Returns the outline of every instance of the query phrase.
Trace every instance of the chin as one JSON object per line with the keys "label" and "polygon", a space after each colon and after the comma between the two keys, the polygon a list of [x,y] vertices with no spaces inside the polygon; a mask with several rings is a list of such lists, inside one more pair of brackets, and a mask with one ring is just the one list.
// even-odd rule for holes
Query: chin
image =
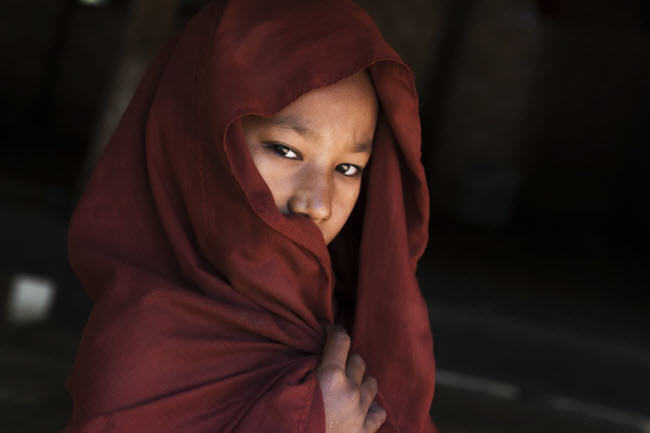
{"label": "chin", "polygon": [[323,232],[323,237],[326,244],[327,245],[335,239],[338,232],[337,233],[332,235],[333,234],[327,235],[324,233]]}

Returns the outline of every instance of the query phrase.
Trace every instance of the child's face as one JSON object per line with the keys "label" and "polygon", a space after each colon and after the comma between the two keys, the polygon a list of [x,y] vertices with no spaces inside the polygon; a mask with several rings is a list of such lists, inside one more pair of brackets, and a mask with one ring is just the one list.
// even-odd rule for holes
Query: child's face
{"label": "child's face", "polygon": [[328,87],[310,91],[269,119],[256,116],[247,116],[241,119],[246,139],[253,160],[258,170],[270,189],[277,207],[284,214],[301,214],[311,219],[320,229],[327,244],[335,238],[347,220],[358,198],[361,182],[361,172],[370,158],[378,108],[374,90],[366,73],[362,72]]}

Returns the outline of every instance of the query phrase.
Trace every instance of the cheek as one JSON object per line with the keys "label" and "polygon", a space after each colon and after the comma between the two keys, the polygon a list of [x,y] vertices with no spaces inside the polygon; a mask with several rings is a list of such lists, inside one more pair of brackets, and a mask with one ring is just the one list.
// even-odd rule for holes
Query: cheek
{"label": "cheek", "polygon": [[288,213],[288,203],[291,195],[290,192],[293,189],[289,178],[285,176],[273,176],[272,179],[268,180],[267,183],[272,194],[276,207],[283,213]]}
{"label": "cheek", "polygon": [[291,191],[291,177],[287,175],[287,170],[277,161],[267,155],[263,149],[262,151],[252,153],[251,155],[257,169],[263,179],[270,190],[276,205],[281,211],[285,211],[287,200],[288,202],[288,192]]}
{"label": "cheek", "polygon": [[350,185],[343,185],[337,192],[335,200],[336,205],[340,210],[345,222],[350,214],[355,205],[359,195],[360,189],[360,181],[355,183],[350,183]]}
{"label": "cheek", "polygon": [[337,188],[332,199],[333,212],[331,220],[329,222],[330,224],[329,231],[333,232],[330,236],[331,238],[335,237],[347,221],[355,205],[359,195],[360,187],[360,182],[355,184],[347,185],[343,185]]}

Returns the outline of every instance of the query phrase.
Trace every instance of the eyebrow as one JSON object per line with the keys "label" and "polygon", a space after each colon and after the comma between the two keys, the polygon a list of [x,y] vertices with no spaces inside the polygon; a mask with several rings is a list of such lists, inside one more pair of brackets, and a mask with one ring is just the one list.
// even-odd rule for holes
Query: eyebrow
{"label": "eyebrow", "polygon": [[358,153],[362,153],[366,152],[367,153],[371,153],[372,149],[372,141],[367,141],[369,142],[355,143],[354,148],[354,152]]}
{"label": "eyebrow", "polygon": [[[293,116],[276,117],[278,116],[267,119],[268,124],[273,127],[288,129],[302,136],[313,136],[314,132],[310,129],[302,124],[299,119]],[[353,152],[358,153],[371,153],[372,149],[372,141],[366,141],[368,142],[355,143],[353,146]]]}
{"label": "eyebrow", "polygon": [[274,127],[282,128],[291,130],[296,133],[300,135],[305,136],[313,135],[313,131],[305,126],[296,118],[292,116],[287,116],[285,117],[275,117],[267,119],[268,124]]}

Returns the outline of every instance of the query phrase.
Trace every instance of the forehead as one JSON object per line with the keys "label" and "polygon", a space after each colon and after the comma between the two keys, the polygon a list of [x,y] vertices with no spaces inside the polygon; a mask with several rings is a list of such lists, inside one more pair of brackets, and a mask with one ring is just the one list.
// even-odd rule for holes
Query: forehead
{"label": "forehead", "polygon": [[347,78],[331,86],[317,89],[308,92],[270,118],[259,118],[254,122],[256,126],[273,129],[282,132],[291,132],[307,138],[317,138],[322,135],[335,134],[344,138],[350,134],[355,141],[371,139],[374,132],[377,117],[378,105],[373,86],[367,76],[362,74],[358,74]]}
{"label": "forehead", "polygon": [[279,114],[283,117],[294,115],[300,115],[304,117],[313,117],[361,115],[376,115],[378,104],[374,88],[366,72],[362,72],[343,79],[332,85],[311,90],[283,109]]}
{"label": "forehead", "polygon": [[[321,133],[318,129],[314,130],[307,126],[307,123],[299,116],[289,116],[277,115],[272,118],[266,119],[262,119],[263,124],[267,127],[279,130],[282,130],[299,135],[308,139],[318,139]],[[350,143],[352,151],[356,153],[370,153],[372,150],[372,137],[370,137],[361,141],[354,141]]]}

